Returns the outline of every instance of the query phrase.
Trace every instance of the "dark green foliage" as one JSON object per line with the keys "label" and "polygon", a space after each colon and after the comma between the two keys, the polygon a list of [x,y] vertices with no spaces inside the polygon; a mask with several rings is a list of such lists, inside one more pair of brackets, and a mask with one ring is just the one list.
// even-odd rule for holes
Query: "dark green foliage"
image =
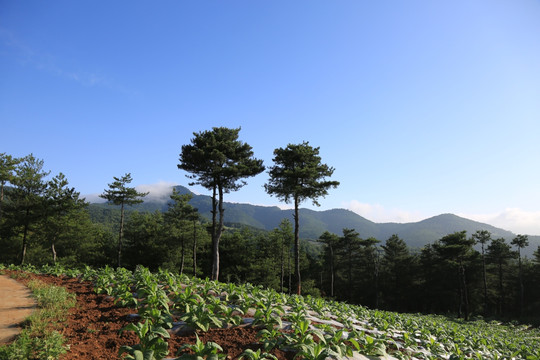
{"label": "dark green foliage", "polygon": [[[186,176],[193,180],[193,184],[198,184],[212,191],[212,225],[211,229],[212,243],[212,280],[219,280],[220,263],[219,246],[224,224],[223,194],[232,191],[236,191],[246,184],[245,178],[252,177],[264,171],[263,161],[255,158],[251,146],[238,140],[240,128],[232,129],[221,127],[215,127],[210,131],[195,133],[191,140],[191,144],[183,145],[179,161],[178,168],[192,174]],[[217,217],[219,211],[219,223]]]}
{"label": "dark green foliage", "polygon": [[28,247],[34,236],[34,228],[37,224],[45,215],[45,194],[47,187],[45,179],[50,172],[43,170],[44,161],[36,158],[31,153],[19,163],[15,169],[14,175],[10,181],[13,186],[13,189],[10,194],[10,200],[6,205],[4,211],[8,225],[15,229],[19,228],[22,233],[22,245],[19,259],[21,264],[24,264]]}
{"label": "dark green foliage", "polygon": [[404,240],[398,237],[398,235],[392,235],[382,247],[383,251],[383,256],[381,266],[381,289],[384,302],[383,306],[386,308],[399,311],[419,311],[415,306],[417,298],[416,293],[419,267],[417,258],[411,254],[409,249]]}
{"label": "dark green foliage", "polygon": [[188,203],[192,198],[192,194],[181,194],[175,189],[170,197],[172,201],[169,203],[169,207],[165,215],[165,219],[167,224],[166,231],[166,235],[169,239],[169,243],[180,245],[180,266],[179,271],[181,275],[184,271],[185,259],[189,241],[192,254],[191,258],[192,262],[193,275],[196,276],[197,272],[197,235],[201,231],[197,231],[200,217],[196,208],[195,208]]}
{"label": "dark green foliage", "polygon": [[328,295],[333,298],[335,293],[336,264],[337,255],[336,252],[339,246],[339,237],[335,234],[326,231],[319,237],[319,241],[324,244],[324,261],[328,266],[327,270],[329,286]]}
{"label": "dark green foliage", "polygon": [[[364,237],[373,237],[377,239],[387,239],[396,233],[415,251],[419,251],[424,246],[433,242],[450,233],[466,230],[468,234],[473,234],[479,230],[488,230],[493,238],[503,237],[509,240],[514,238],[515,234],[489,225],[473,221],[450,214],[439,215],[416,223],[374,223],[349,210],[343,209],[334,209],[321,211],[299,208],[299,218],[302,225],[299,230],[300,238],[316,240],[325,230],[339,235],[344,227],[354,229]],[[285,209],[247,204],[231,203],[223,202],[227,213],[225,225],[238,224],[260,229],[271,230],[279,226],[282,219],[288,219],[293,223],[294,209]],[[202,218],[211,220],[212,200],[211,196],[193,194],[185,186],[176,186],[175,189],[181,194],[190,193],[193,197],[189,203],[197,209]],[[109,217],[109,212],[116,211],[115,206],[93,203],[88,208],[94,221],[105,222]],[[144,203],[131,206],[127,211],[152,212],[157,210],[165,212],[168,208],[168,204],[162,201],[156,202],[146,199]],[[522,255],[532,257],[534,250],[540,243],[540,236],[529,236],[530,246],[522,249]],[[479,244],[475,248],[480,249]]]}
{"label": "dark green foliage", "polygon": [[319,205],[318,199],[327,195],[329,188],[336,188],[340,182],[325,180],[333,174],[334,169],[325,164],[321,163],[321,159],[318,147],[314,148],[306,141],[301,144],[290,144],[285,148],[278,148],[274,150],[274,164],[269,170],[269,181],[264,186],[267,193],[275,196],[286,203],[294,203],[294,213],[295,265],[296,289],[297,295],[301,294],[300,250],[299,235],[299,204],[308,199],[312,200],[313,204]]}
{"label": "dark green foliage", "polygon": [[69,266],[84,263],[98,266],[111,263],[108,248],[110,240],[107,233],[101,230],[101,226],[92,223],[86,210],[86,203],[79,198],[79,193],[73,188],[69,188],[67,179],[61,173],[46,182],[48,171],[43,170],[43,161],[37,159],[31,154],[17,161],[15,169],[9,179],[10,187],[6,187],[3,212],[5,216],[0,221],[0,261],[8,263],[21,262],[24,253],[24,261],[37,265],[58,261]]}
{"label": "dark green foliage", "polygon": [[14,177],[14,173],[16,169],[18,164],[23,160],[21,159],[15,158],[8,154],[4,153],[0,153],[0,222],[2,218],[2,208],[4,200],[5,186],[13,181]]}
{"label": "dark green foliage", "polygon": [[466,238],[466,231],[461,231],[445,236],[434,244],[434,249],[439,258],[443,261],[449,274],[453,272],[455,281],[454,285],[457,289],[458,299],[458,315],[460,318],[463,312],[464,320],[468,320],[470,313],[469,289],[467,281],[467,270],[471,268],[475,257],[477,253],[473,248],[474,240]]}
{"label": "dark green foliage", "polygon": [[[303,209],[297,217],[313,236],[303,237],[296,248],[292,223],[294,210],[285,211],[242,204],[223,204],[232,220],[239,219],[250,226],[230,222],[223,225],[221,278],[238,283],[250,282],[284,292],[292,292],[292,260],[298,252],[298,267],[302,275],[303,295],[322,295],[382,309],[412,312],[434,312],[469,317],[480,315],[490,317],[535,321],[540,325],[540,248],[537,244],[538,237],[519,235],[511,243],[499,233],[478,229],[476,223],[447,214],[413,224],[374,224],[344,209],[319,212]],[[22,249],[26,248],[23,261],[36,265],[56,263],[81,267],[85,265],[102,266],[115,264],[118,256],[115,241],[118,219],[122,216],[122,205],[87,205],[62,174],[48,179],[42,161],[30,155],[22,159],[11,159],[8,165],[7,156],[0,154],[1,174],[4,193],[0,223],[0,263],[21,262]],[[207,216],[213,205],[210,197],[192,194],[181,186],[172,195],[168,204],[135,204],[133,209],[125,212],[124,264],[131,269],[141,264],[157,271],[160,267],[178,273],[192,273],[200,277],[212,276],[212,226],[195,208],[202,208]],[[384,244],[379,245],[380,235],[391,229],[403,229],[404,234],[418,234],[421,225],[430,236],[453,229],[419,250],[408,247],[409,239],[401,237],[401,233],[389,236]],[[339,230],[340,236],[327,230],[355,219],[360,227],[342,226]],[[469,239],[466,231],[455,231],[456,226],[475,229]]]}
{"label": "dark green foliage", "polygon": [[117,266],[121,268],[122,252],[122,246],[124,226],[124,207],[136,204],[143,202],[142,198],[149,193],[138,193],[135,188],[126,186],[133,180],[129,172],[120,178],[114,177],[114,182],[109,184],[108,183],[109,189],[105,189],[104,193],[100,195],[100,197],[106,199],[109,204],[120,205],[120,217],[119,232],[117,250]]}
{"label": "dark green foliage", "polygon": [[486,258],[488,265],[489,274],[491,275],[490,280],[490,285],[491,292],[495,294],[495,313],[500,316],[504,316],[507,311],[506,307],[509,301],[509,294],[506,290],[509,285],[508,272],[509,262],[516,257],[516,253],[512,251],[510,245],[506,243],[505,238],[493,239],[487,248]]}
{"label": "dark green foliage", "polygon": [[518,256],[519,274],[518,272],[520,291],[520,314],[524,313],[523,312],[524,306],[524,293],[522,264],[521,249],[529,245],[528,240],[528,235],[518,235],[512,240],[511,244],[516,246],[518,249]]}
{"label": "dark green foliage", "polygon": [[85,201],[79,198],[80,194],[73,188],[68,188],[68,182],[63,173],[60,173],[49,182],[45,196],[46,205],[45,214],[47,221],[45,227],[48,239],[50,243],[53,260],[56,264],[57,258],[56,244],[59,240],[64,239],[66,234],[70,229],[70,225],[74,225],[73,218],[80,209],[84,208],[87,204]]}

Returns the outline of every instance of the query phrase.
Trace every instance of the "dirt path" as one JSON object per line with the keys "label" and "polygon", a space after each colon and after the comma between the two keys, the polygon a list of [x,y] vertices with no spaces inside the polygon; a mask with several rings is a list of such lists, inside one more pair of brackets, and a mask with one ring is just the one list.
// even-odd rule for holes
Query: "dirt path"
{"label": "dirt path", "polygon": [[31,296],[31,292],[26,286],[5,275],[0,275],[0,344],[4,344],[10,342],[21,330],[20,325],[32,312],[36,304],[34,300]]}

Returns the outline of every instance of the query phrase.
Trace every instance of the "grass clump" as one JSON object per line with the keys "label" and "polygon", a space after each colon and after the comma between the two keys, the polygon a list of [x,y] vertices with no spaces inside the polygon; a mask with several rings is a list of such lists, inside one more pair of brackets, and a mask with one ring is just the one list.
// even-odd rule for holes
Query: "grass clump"
{"label": "grass clump", "polygon": [[0,347],[0,359],[20,360],[27,359],[33,359],[38,360],[45,359],[49,360],[56,359],[62,354],[66,352],[68,347],[63,337],[57,330],[60,326],[60,322],[65,321],[70,308],[74,306],[76,302],[75,295],[68,292],[65,288],[46,284],[38,280],[30,280],[28,286],[32,291],[37,303],[38,307],[34,312],[27,320],[28,324],[14,342],[9,345]]}

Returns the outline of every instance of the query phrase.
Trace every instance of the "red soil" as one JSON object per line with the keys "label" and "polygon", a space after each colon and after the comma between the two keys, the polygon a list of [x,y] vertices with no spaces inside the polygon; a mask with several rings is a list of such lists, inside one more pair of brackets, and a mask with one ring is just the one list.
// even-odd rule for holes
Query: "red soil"
{"label": "red soil", "polygon": [[[64,287],[69,291],[76,294],[77,305],[70,310],[68,318],[60,330],[70,347],[69,351],[59,359],[63,360],[86,359],[119,359],[118,352],[122,345],[134,345],[138,343],[138,339],[133,332],[126,331],[119,335],[119,330],[129,323],[128,315],[137,312],[132,308],[124,308],[115,306],[112,300],[108,296],[95,294],[91,283],[72,278],[30,274],[30,279],[19,279],[24,283],[35,277],[46,283]],[[247,328],[215,329],[197,334],[202,342],[213,341],[221,346],[229,359],[236,359],[247,347],[256,350],[261,347],[257,342],[257,329]],[[174,358],[179,348],[185,344],[194,344],[196,340],[195,334],[185,336],[173,335],[167,341],[169,345],[169,357]],[[279,350],[275,350],[271,352],[281,360],[292,359],[294,354],[286,353]]]}

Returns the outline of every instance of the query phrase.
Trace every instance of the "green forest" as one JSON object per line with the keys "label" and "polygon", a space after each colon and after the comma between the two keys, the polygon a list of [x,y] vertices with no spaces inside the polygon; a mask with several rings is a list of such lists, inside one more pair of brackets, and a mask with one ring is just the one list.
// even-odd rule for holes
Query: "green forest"
{"label": "green forest", "polygon": [[[540,246],[532,258],[523,256],[523,249],[529,245],[527,235],[518,235],[511,241],[493,237],[489,231],[451,233],[420,249],[410,249],[398,233],[386,239],[362,238],[355,229],[343,228],[341,233],[322,232],[316,240],[298,239],[298,214],[293,222],[284,218],[276,229],[266,230],[227,222],[223,199],[229,191],[238,191],[250,177],[269,169],[270,180],[265,188],[269,194],[296,207],[304,200],[315,201],[340,183],[328,180],[334,170],[321,162],[317,149],[306,143],[275,150],[274,166],[267,169],[254,157],[250,146],[238,140],[238,129],[216,128],[194,135],[192,143],[183,146],[177,166],[191,174],[192,182],[206,187],[212,195],[212,219],[203,218],[189,202],[192,195],[172,191],[166,211],[145,212],[132,210],[131,205],[143,202],[146,195],[129,186],[132,179],[130,174],[112,178],[101,196],[112,206],[91,208],[62,173],[52,176],[42,160],[31,154],[20,159],[4,153],[0,154],[0,264],[60,264],[72,267],[123,267],[133,270],[140,264],[154,271],[161,269],[181,274],[235,283],[253,283],[285,293],[320,296],[390,311],[444,314],[468,319],[481,317],[540,324]],[[299,162],[307,167],[296,174]],[[302,176],[309,177],[311,181],[298,181]]]}

